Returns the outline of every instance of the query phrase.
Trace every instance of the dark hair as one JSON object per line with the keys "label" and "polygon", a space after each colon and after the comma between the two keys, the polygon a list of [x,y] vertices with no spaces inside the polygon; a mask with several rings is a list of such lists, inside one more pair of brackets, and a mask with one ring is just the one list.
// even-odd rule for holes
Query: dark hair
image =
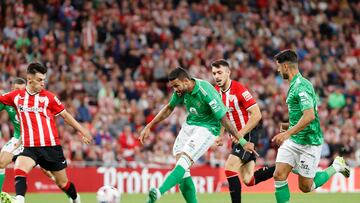
{"label": "dark hair", "polygon": [[274,56],[274,60],[275,60],[279,63],[287,62],[296,63],[298,62],[298,57],[295,51],[290,49],[285,49],[287,50],[284,50],[280,52]]}
{"label": "dark hair", "polygon": [[177,68],[171,71],[168,76],[168,80],[171,81],[172,81],[176,79],[180,79],[181,80],[186,78],[187,79],[191,79],[191,78],[188,72],[184,69],[180,67],[177,67]]}
{"label": "dark hair", "polygon": [[213,62],[211,64],[212,67],[220,68],[220,66],[224,66],[228,68],[230,68],[230,66],[228,62],[224,59],[218,59],[220,60],[216,60]]}
{"label": "dark hair", "polygon": [[34,74],[38,73],[45,74],[47,73],[47,67],[42,64],[38,62],[33,62],[29,64],[27,69],[27,73],[30,74]]}
{"label": "dark hair", "polygon": [[18,84],[19,85],[26,84],[26,83],[25,79],[18,77],[14,78],[11,82],[11,84]]}

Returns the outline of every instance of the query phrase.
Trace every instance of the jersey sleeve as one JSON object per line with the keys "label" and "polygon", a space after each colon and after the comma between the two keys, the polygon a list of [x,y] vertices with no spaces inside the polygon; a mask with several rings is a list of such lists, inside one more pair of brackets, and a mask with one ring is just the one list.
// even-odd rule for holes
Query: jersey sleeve
{"label": "jersey sleeve", "polygon": [[175,108],[178,104],[179,105],[183,103],[183,97],[179,96],[175,91],[172,95],[171,100],[170,98],[169,104],[171,108]]}
{"label": "jersey sleeve", "polygon": [[297,99],[298,99],[301,111],[308,110],[306,109],[314,108],[314,102],[312,98],[315,96],[312,92],[313,92],[311,86],[307,85],[299,87],[296,95]]}
{"label": "jersey sleeve", "polygon": [[0,111],[4,110],[5,106],[4,104],[0,102]]}
{"label": "jersey sleeve", "polygon": [[61,102],[57,97],[57,96],[54,95],[49,93],[48,98],[49,96],[49,107],[48,107],[53,114],[53,115],[57,116],[59,114],[64,110],[65,110],[65,108],[63,104]]}
{"label": "jersey sleeve", "polygon": [[238,99],[239,103],[240,103],[247,109],[255,104],[256,104],[256,100],[254,98],[248,90],[248,89],[242,86],[238,86],[238,90],[236,91],[236,95]]}
{"label": "jersey sleeve", "polygon": [[12,92],[5,93],[1,95],[0,96],[0,103],[4,104],[5,105],[11,106],[15,106],[14,102],[14,98],[15,96],[18,92],[16,90],[14,91],[10,91]]}
{"label": "jersey sleeve", "polygon": [[202,92],[205,102],[208,104],[212,111],[214,116],[217,120],[219,120],[226,114],[227,110],[227,109],[223,103],[219,94],[214,87],[210,84],[209,85],[209,86],[204,87],[204,89],[199,90],[204,92]]}

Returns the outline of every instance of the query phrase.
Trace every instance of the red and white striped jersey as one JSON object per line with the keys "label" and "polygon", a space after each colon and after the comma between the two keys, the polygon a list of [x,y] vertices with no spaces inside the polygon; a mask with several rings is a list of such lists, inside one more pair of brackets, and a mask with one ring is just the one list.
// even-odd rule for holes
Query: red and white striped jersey
{"label": "red and white striped jersey", "polygon": [[238,130],[242,129],[248,121],[249,117],[249,113],[247,111],[249,108],[256,104],[255,100],[248,90],[238,82],[231,79],[230,86],[226,91],[222,91],[219,86],[215,86],[216,90],[220,93],[223,102],[228,109],[227,115],[232,124],[236,126]]}
{"label": "red and white striped jersey", "polygon": [[55,122],[55,116],[65,110],[64,106],[56,96],[47,90],[43,90],[38,93],[34,94],[29,93],[27,90],[16,90],[6,93],[0,96],[0,102],[6,105],[12,106],[17,109],[17,113],[19,117],[21,125],[21,132],[22,140],[24,147],[36,147],[51,146],[60,145],[60,142]]}

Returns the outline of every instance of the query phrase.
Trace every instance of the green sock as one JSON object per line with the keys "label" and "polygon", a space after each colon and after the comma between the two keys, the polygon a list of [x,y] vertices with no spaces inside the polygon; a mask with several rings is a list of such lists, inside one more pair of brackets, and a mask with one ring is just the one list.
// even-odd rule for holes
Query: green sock
{"label": "green sock", "polygon": [[336,172],[336,171],[333,166],[331,166],[326,169],[322,171],[317,172],[313,180],[315,184],[315,188],[317,188],[321,186],[327,182],[330,178],[332,176],[337,173]]}
{"label": "green sock", "polygon": [[198,202],[196,196],[196,191],[195,186],[194,184],[191,176],[184,178],[180,181],[179,185],[180,191],[181,191],[183,196],[187,203],[196,203]]}
{"label": "green sock", "polygon": [[172,171],[162,184],[159,189],[161,194],[163,194],[177,184],[181,181],[184,175],[185,171],[185,169],[179,165],[177,165]]}
{"label": "green sock", "polygon": [[2,192],[3,185],[5,178],[5,169],[0,169],[0,192]]}
{"label": "green sock", "polygon": [[276,188],[275,195],[277,203],[289,203],[290,201],[290,193],[287,181],[275,181],[275,186]]}

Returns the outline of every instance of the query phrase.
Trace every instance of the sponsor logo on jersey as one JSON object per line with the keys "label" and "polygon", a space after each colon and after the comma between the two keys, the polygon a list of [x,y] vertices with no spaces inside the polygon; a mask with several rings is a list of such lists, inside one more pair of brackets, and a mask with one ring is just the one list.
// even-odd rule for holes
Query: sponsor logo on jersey
{"label": "sponsor logo on jersey", "polygon": [[60,105],[61,105],[61,101],[55,96],[54,98],[57,104]]}
{"label": "sponsor logo on jersey", "polygon": [[252,99],[252,96],[249,91],[246,91],[242,93],[243,98],[244,96],[245,101],[250,101],[248,100]]}
{"label": "sponsor logo on jersey", "polygon": [[31,112],[38,113],[43,112],[43,108],[41,107],[24,107],[23,105],[19,105],[19,108],[20,112]]}

